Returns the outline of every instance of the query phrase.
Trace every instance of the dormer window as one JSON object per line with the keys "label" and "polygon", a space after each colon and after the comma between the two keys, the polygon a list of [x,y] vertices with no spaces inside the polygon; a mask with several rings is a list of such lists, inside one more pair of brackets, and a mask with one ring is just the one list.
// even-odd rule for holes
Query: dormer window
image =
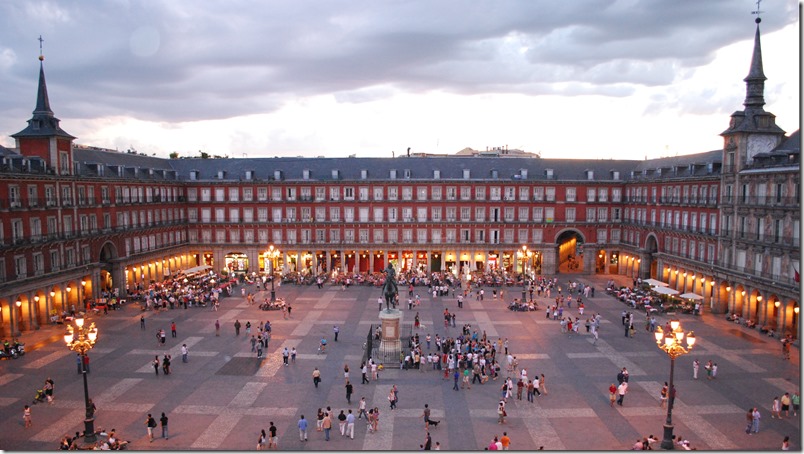
{"label": "dormer window", "polygon": [[470,169],[463,169],[463,179],[470,179]]}
{"label": "dormer window", "polygon": [[248,180],[252,180],[254,175],[254,171],[250,170],[246,170],[245,173],[245,179]]}
{"label": "dormer window", "polygon": [[440,170],[433,170],[433,179],[440,179]]}
{"label": "dormer window", "polygon": [[545,176],[549,179],[553,178],[553,169],[545,169]]}
{"label": "dormer window", "polygon": [[620,175],[619,171],[612,171],[612,179],[614,180],[618,180],[620,179]]}
{"label": "dormer window", "polygon": [[520,169],[520,178],[522,179],[526,179],[528,175],[528,170],[526,169]]}
{"label": "dormer window", "polygon": [[498,170],[494,169],[495,170],[491,170],[491,178],[494,179],[498,179]]}
{"label": "dormer window", "polygon": [[587,180],[594,180],[594,171],[592,170],[587,170],[586,173]]}
{"label": "dormer window", "polygon": [[199,175],[199,171],[197,170],[191,170],[189,176],[191,181],[192,180],[197,180]]}
{"label": "dormer window", "polygon": [[276,180],[278,181],[282,179],[282,171],[280,170],[274,170],[274,180]]}
{"label": "dormer window", "polygon": [[404,178],[406,179],[410,179],[411,177],[411,173],[410,169],[405,169],[404,172]]}
{"label": "dormer window", "polygon": [[389,174],[390,179],[396,179],[397,177],[397,170],[395,169],[391,169],[390,172],[390,176]]}
{"label": "dormer window", "polygon": [[227,172],[223,170],[219,170],[217,173],[217,178],[221,180],[225,179],[226,173]]}
{"label": "dormer window", "polygon": [[332,170],[331,175],[332,175],[332,179],[336,180],[339,179],[339,170]]}
{"label": "dormer window", "polygon": [[305,180],[309,180],[310,178],[310,170],[308,169],[304,169],[302,175],[303,179]]}
{"label": "dormer window", "polygon": [[361,171],[361,179],[366,180],[368,176],[368,171],[364,169],[362,170]]}

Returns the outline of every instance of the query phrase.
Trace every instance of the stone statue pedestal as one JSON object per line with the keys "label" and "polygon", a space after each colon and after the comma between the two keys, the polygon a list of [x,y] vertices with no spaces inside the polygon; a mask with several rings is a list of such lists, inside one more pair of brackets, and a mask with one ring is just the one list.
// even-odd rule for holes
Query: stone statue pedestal
{"label": "stone statue pedestal", "polygon": [[393,364],[398,365],[402,345],[400,339],[400,324],[402,317],[402,311],[395,309],[385,309],[380,312],[379,316],[381,323],[382,334],[378,353],[379,358],[375,358],[376,361],[385,364]]}

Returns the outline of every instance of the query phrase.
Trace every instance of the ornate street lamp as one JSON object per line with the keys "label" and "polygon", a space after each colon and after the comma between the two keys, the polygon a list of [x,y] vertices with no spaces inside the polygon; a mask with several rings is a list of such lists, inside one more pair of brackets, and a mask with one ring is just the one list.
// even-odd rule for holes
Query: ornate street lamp
{"label": "ornate street lamp", "polygon": [[271,259],[269,263],[271,264],[270,268],[271,278],[271,295],[270,302],[273,303],[276,301],[275,283],[274,282],[275,277],[274,268],[276,259],[278,258],[280,253],[279,250],[274,247],[274,245],[270,245],[269,248],[268,255]]}
{"label": "ornate street lamp", "polygon": [[[673,449],[674,445],[673,441],[674,437],[673,433],[674,427],[672,423],[672,412],[675,396],[675,390],[673,382],[674,374],[674,365],[676,357],[686,354],[690,351],[695,343],[695,337],[692,331],[685,335],[678,320],[670,320],[671,331],[665,332],[661,326],[657,327],[655,334],[656,343],[660,349],[667,353],[670,358],[670,376],[668,393],[669,395],[669,401],[664,429],[663,439],[660,446],[664,449]],[[686,347],[682,344],[686,343]]]}
{"label": "ornate street lamp", "polygon": [[90,405],[88,389],[87,372],[85,365],[85,357],[88,351],[92,349],[97,339],[98,331],[93,321],[88,328],[84,326],[85,319],[76,317],[75,321],[76,329],[71,325],[67,325],[67,332],[64,336],[65,343],[69,349],[77,353],[81,356],[85,403],[85,424],[84,439],[86,443],[93,443],[97,440],[94,428],[94,411]]}

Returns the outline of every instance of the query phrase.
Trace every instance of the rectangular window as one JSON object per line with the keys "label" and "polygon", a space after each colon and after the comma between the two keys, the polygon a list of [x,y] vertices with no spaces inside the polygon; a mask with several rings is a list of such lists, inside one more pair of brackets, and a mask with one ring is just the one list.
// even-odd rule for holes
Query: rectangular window
{"label": "rectangular window", "polygon": [[529,211],[527,207],[519,207],[518,212],[518,220],[521,222],[527,222],[528,220],[528,211]]}
{"label": "rectangular window", "polygon": [[552,207],[549,207],[545,208],[545,222],[550,223],[554,222],[554,210],[556,210]]}
{"label": "rectangular window", "polygon": [[523,186],[519,188],[519,200],[522,201],[528,201],[530,196],[530,188],[526,186]]}
{"label": "rectangular window", "polygon": [[437,222],[441,222],[442,218],[441,217],[442,210],[441,207],[432,207],[431,209],[432,221]]}
{"label": "rectangular window", "polygon": [[446,218],[447,222],[455,222],[456,220],[457,212],[457,208],[453,206],[450,206],[446,208]]}
{"label": "rectangular window", "polygon": [[587,188],[587,202],[595,202],[596,192],[595,188]]}
{"label": "rectangular window", "polygon": [[456,200],[457,196],[457,188],[453,186],[448,186],[446,196],[447,200]]}
{"label": "rectangular window", "polygon": [[265,187],[259,187],[257,193],[258,201],[267,201],[267,188]]}
{"label": "rectangular window", "polygon": [[243,200],[249,202],[253,201],[253,188],[249,187],[245,188],[243,188]]}
{"label": "rectangular window", "polygon": [[471,200],[471,187],[467,186],[462,186],[460,189],[460,196],[461,200]]}
{"label": "rectangular window", "polygon": [[425,186],[419,186],[421,187],[417,187],[417,200],[420,201],[426,201],[427,199],[427,187]]}
{"label": "rectangular window", "polygon": [[545,195],[546,201],[551,201],[549,202],[555,201],[555,187],[547,187],[546,190]]}
{"label": "rectangular window", "polygon": [[374,222],[383,222],[384,220],[384,211],[383,207],[375,207],[373,210],[374,218]]}
{"label": "rectangular window", "polygon": [[565,210],[565,214],[566,222],[575,222],[575,208],[566,208]]}
{"label": "rectangular window", "polygon": [[431,189],[431,194],[432,200],[437,201],[441,200],[442,198],[442,188],[439,186],[433,186]]}
{"label": "rectangular window", "polygon": [[596,222],[596,209],[594,208],[587,208],[586,211],[586,222]]}
{"label": "rectangular window", "polygon": [[534,187],[534,201],[543,201],[544,199],[544,187]]}
{"label": "rectangular window", "polygon": [[413,188],[409,186],[406,186],[402,187],[402,200],[407,201],[408,201],[412,200]]}
{"label": "rectangular window", "polygon": [[475,210],[475,221],[478,222],[484,222],[485,220],[485,211],[486,211],[485,207],[476,207]]}
{"label": "rectangular window", "polygon": [[354,222],[354,208],[352,207],[344,207],[344,221],[347,222]]}
{"label": "rectangular window", "polygon": [[239,188],[237,187],[230,187],[229,190],[229,201],[230,201],[234,202],[239,201]]}
{"label": "rectangular window", "polygon": [[479,186],[475,188],[475,199],[478,200],[485,200],[486,198],[486,188],[483,186]]}
{"label": "rectangular window", "polygon": [[374,187],[373,190],[373,197],[375,201],[382,201],[383,199],[383,187]]}
{"label": "rectangular window", "polygon": [[368,201],[369,199],[369,188],[367,187],[360,187],[359,190],[359,200],[362,201]]}
{"label": "rectangular window", "polygon": [[544,209],[541,207],[534,207],[533,210],[533,222],[543,222],[544,218]]}
{"label": "rectangular window", "polygon": [[[603,207],[605,208],[598,208],[598,222],[607,222],[608,220],[608,208]],[[644,218],[643,221],[644,223]]]}
{"label": "rectangular window", "polygon": [[576,188],[574,187],[567,187],[566,190],[566,201],[569,202],[575,202],[576,200]]}
{"label": "rectangular window", "polygon": [[398,200],[398,188],[394,186],[390,186],[392,187],[388,187],[388,200],[394,201]]}
{"label": "rectangular window", "polygon": [[499,187],[494,186],[489,188],[489,199],[493,201],[497,201],[501,200],[501,188]]}

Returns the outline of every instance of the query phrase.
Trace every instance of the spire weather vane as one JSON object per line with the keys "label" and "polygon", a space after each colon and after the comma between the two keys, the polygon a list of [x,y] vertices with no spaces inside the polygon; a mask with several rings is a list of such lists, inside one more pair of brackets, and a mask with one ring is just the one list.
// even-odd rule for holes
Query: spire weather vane
{"label": "spire weather vane", "polygon": [[39,43],[40,53],[39,57],[41,61],[43,58],[43,44],[44,40],[41,35],[40,35],[38,39]]}
{"label": "spire weather vane", "polygon": [[756,10],[751,12],[752,15],[757,15],[757,18],[759,18],[759,15],[763,13],[765,13],[764,12],[760,10],[760,4],[762,0],[757,0],[756,2],[757,8],[756,6]]}

